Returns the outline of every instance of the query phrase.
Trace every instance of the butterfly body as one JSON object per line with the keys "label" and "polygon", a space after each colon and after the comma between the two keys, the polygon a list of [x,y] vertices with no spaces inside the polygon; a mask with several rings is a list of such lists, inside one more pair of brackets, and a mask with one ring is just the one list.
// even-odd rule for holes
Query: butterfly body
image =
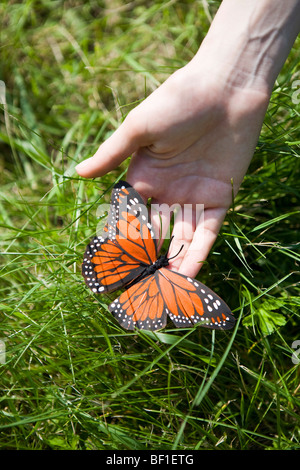
{"label": "butterfly body", "polygon": [[168,259],[165,255],[161,255],[152,265],[149,265],[146,272],[148,274],[154,274],[156,270],[169,265],[169,263]]}
{"label": "butterfly body", "polygon": [[199,322],[204,327],[216,329],[228,329],[234,326],[235,320],[229,308],[222,299],[206,286],[198,281],[168,269],[169,259],[166,254],[158,257],[157,246],[149,216],[148,211],[141,197],[128,183],[121,181],[115,185],[112,193],[110,210],[107,223],[101,236],[94,237],[86,248],[82,269],[83,276],[88,287],[95,293],[111,292],[121,288],[127,289],[117,299],[109,305],[109,310],[125,329],[132,330],[136,328],[154,330],[160,329],[166,326],[168,316],[177,327],[189,327]]}

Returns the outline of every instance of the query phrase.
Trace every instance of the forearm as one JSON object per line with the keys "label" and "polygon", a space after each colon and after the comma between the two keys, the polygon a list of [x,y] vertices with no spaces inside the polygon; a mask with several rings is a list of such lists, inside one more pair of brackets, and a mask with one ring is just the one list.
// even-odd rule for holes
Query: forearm
{"label": "forearm", "polygon": [[245,88],[252,88],[270,94],[276,79],[300,30],[300,0],[223,0],[206,37],[192,62],[205,62],[206,66],[211,63],[212,70],[218,69],[223,78],[234,87]]}

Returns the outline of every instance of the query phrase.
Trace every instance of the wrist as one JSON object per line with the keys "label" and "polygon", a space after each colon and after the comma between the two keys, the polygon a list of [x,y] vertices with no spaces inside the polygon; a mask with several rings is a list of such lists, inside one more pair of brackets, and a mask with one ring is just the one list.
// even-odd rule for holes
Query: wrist
{"label": "wrist", "polygon": [[201,64],[202,69],[204,63],[208,73],[212,70],[229,87],[257,91],[264,95],[268,100],[278,74],[286,59],[300,28],[300,0],[289,0],[285,3],[280,0],[228,0],[223,0],[207,35],[192,62],[196,65]]}

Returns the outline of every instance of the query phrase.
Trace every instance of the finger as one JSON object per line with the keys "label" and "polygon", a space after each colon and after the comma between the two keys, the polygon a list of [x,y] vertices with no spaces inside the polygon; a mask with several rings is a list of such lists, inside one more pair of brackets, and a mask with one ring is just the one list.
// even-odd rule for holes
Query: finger
{"label": "finger", "polygon": [[160,204],[156,203],[155,200],[152,200],[151,205],[151,221],[157,241],[158,251],[160,250],[164,240],[166,239],[170,239],[170,223],[173,212],[171,207],[169,205],[164,203]]}
{"label": "finger", "polygon": [[204,206],[201,204],[185,204],[182,206],[178,206],[175,216],[174,225],[172,235],[173,237],[168,256],[170,258],[174,257],[174,259],[170,261],[170,265],[174,270],[178,271],[192,243],[196,228],[203,228],[203,220],[202,222],[204,211]]}
{"label": "finger", "polygon": [[119,164],[133,153],[142,143],[141,139],[143,135],[141,123],[134,116],[129,114],[119,128],[102,144],[94,155],[80,163],[76,166],[76,170],[79,175],[83,177],[94,177],[101,176],[116,168]]}
{"label": "finger", "polygon": [[[222,208],[218,209],[209,209],[199,214],[199,217],[195,231],[191,237],[187,229],[184,234],[185,238],[185,246],[179,256],[177,262],[176,259],[172,260],[171,268],[187,276],[194,277],[197,275],[203,263],[206,259],[216,239],[226,213],[225,209]],[[179,229],[176,225],[176,233]],[[178,241],[176,241],[177,249],[178,247]],[[190,225],[190,229],[192,229],[193,225]]]}

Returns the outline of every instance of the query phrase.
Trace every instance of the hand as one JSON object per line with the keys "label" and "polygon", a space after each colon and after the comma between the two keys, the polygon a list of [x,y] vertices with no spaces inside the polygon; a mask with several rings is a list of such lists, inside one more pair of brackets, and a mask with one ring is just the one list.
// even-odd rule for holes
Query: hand
{"label": "hand", "polygon": [[[127,179],[145,199],[152,197],[152,204],[193,204],[194,208],[188,220],[183,220],[179,215],[174,224],[174,239],[171,244],[169,256],[175,255],[184,243],[184,250],[170,262],[170,267],[186,275],[194,277],[200,269],[200,262],[205,260],[216,238],[228,208],[232,201],[232,183],[236,193],[247,169],[255,147],[265,111],[266,99],[264,94],[252,90],[224,89],[224,84],[218,79],[214,84],[208,73],[196,71],[191,63],[171,76],[171,77],[128,115],[124,122],[108,140],[102,144],[94,156],[77,167],[78,174],[85,177],[101,176],[114,168],[127,157],[133,154],[128,173]],[[153,218],[157,233],[162,220],[163,237],[168,228],[168,208],[162,211],[160,218],[154,211]],[[204,204],[204,213],[197,222],[195,204]]]}
{"label": "hand", "polygon": [[[175,221],[169,256],[175,255],[184,243],[184,249],[171,261],[170,268],[192,277],[196,275],[213,245],[232,199],[232,193],[236,194],[251,160],[261,128],[273,85],[299,30],[299,0],[290,0],[288,9],[280,0],[245,0],[241,3],[231,0],[223,0],[206,38],[192,61],[173,75],[129,114],[122,124],[109,139],[102,144],[94,156],[78,165],[77,172],[84,177],[100,176],[114,169],[126,158],[133,154],[129,167],[127,179],[145,199],[152,197],[152,203],[161,205],[162,237],[166,233],[168,222],[168,211],[164,210],[162,204],[194,204],[190,220],[182,220],[179,215]],[[195,204],[204,204],[204,217],[197,218]],[[154,213],[154,221],[158,231],[160,223],[158,215]]]}

